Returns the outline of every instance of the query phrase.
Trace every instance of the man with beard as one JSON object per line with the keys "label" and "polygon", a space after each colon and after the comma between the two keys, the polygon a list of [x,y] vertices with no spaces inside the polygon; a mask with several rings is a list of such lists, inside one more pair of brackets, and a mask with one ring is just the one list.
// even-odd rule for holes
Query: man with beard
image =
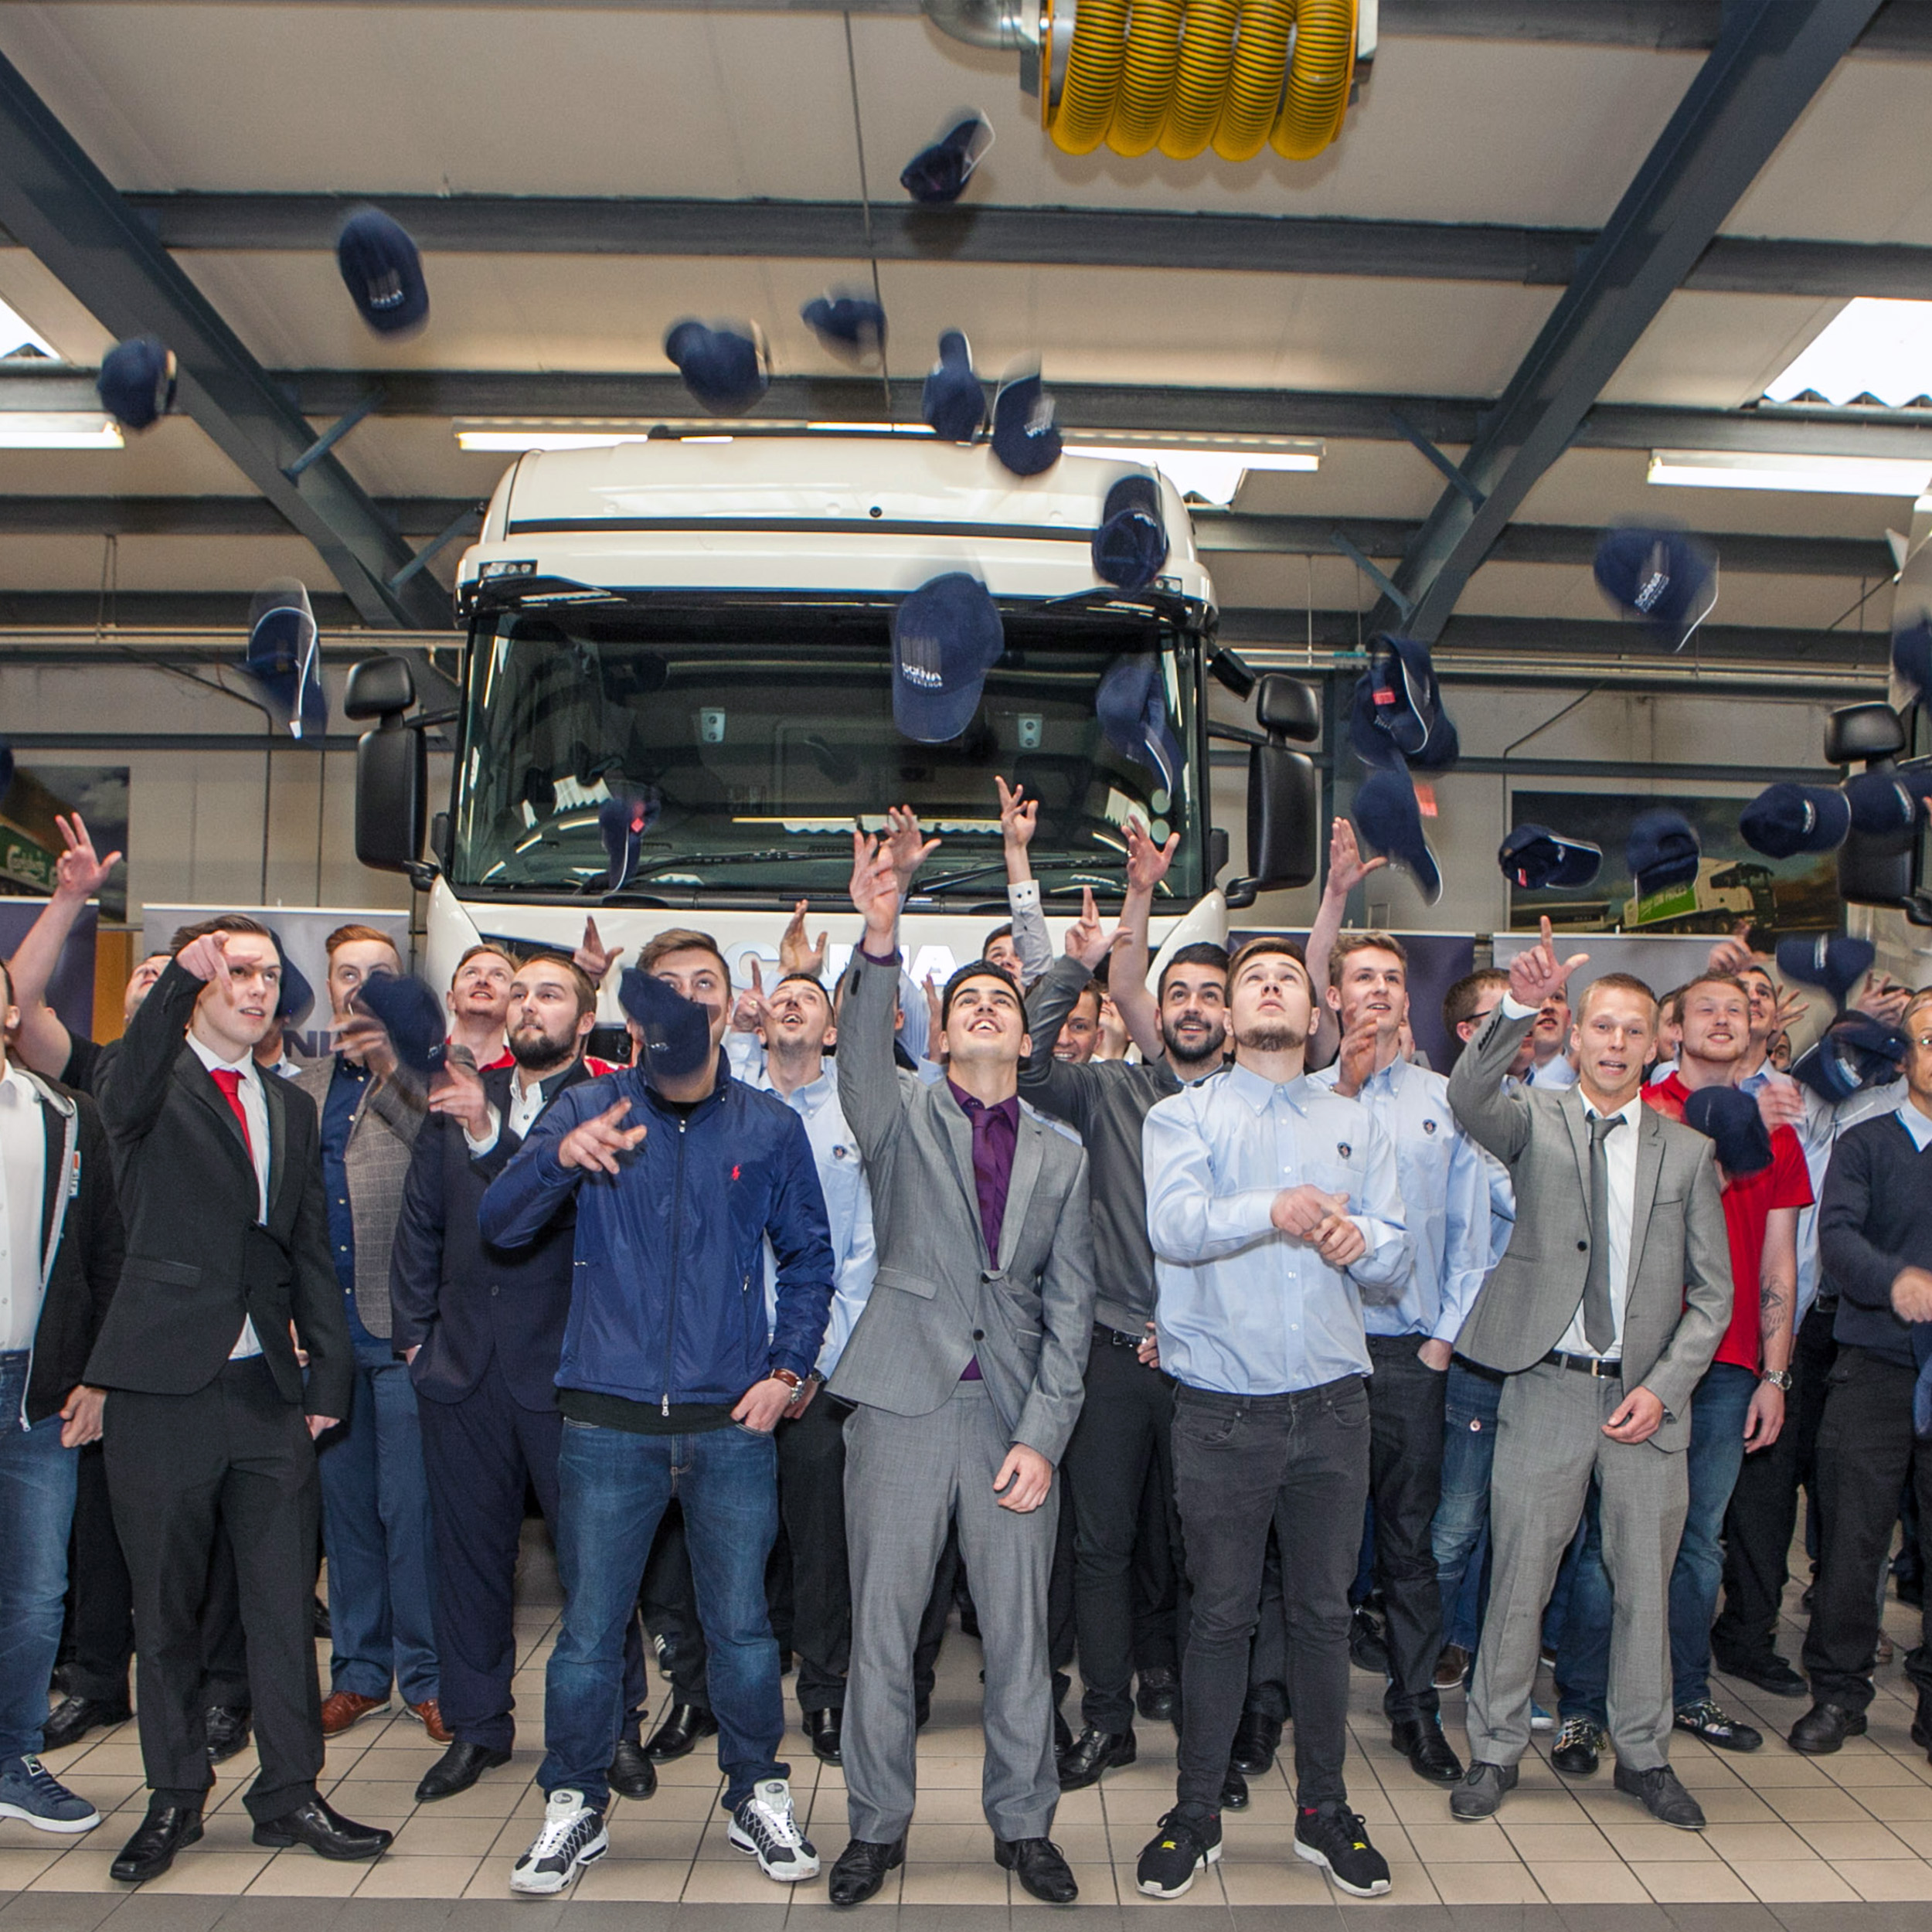
{"label": "man with beard", "polygon": [[[553,1100],[590,1077],[581,1052],[595,1021],[596,990],[577,966],[553,955],[537,955],[518,968],[510,992],[509,1043],[516,1065],[480,1074],[454,1061],[429,1098],[430,1116],[417,1140],[394,1240],[391,1271],[392,1345],[406,1362],[417,1396],[434,1537],[433,1608],[447,1749],[417,1787],[419,1802],[451,1798],[510,1758],[513,1741],[513,1584],[527,1485],[554,1532],[558,1514],[558,1463],[563,1429],[555,1381],[570,1302],[575,1213],[567,1204],[529,1247],[508,1250],[484,1241],[478,1223],[482,1196]],[[638,1743],[637,1712],[647,1693],[641,1635],[634,1615],[627,1627],[625,1709],[630,1717],[609,1769],[611,1788],[633,1799],[651,1796],[656,1774]]]}
{"label": "man with beard", "polygon": [[[1069,930],[1066,951],[1035,988],[1027,1005],[1031,1049],[1019,1068],[1022,1097],[1077,1130],[1090,1159],[1097,1291],[1083,1403],[1063,1461],[1075,1524],[1073,1593],[1084,1729],[1058,1764],[1062,1790],[1080,1789],[1136,1757],[1131,1679],[1135,1660],[1130,1573],[1141,1529],[1143,1488],[1151,1481],[1162,1532],[1179,1547],[1172,1498],[1172,1378],[1139,1357],[1155,1314],[1155,1259],[1148,1238],[1141,1134],[1150,1108],[1220,1066],[1225,1041],[1226,951],[1209,942],[1183,947],[1163,970],[1157,990],[1165,1057],[1141,1063],[1065,1056],[1065,1026],[1094,995],[1092,971],[1114,940],[1097,922],[1080,921]],[[1138,986],[1144,977],[1151,896],[1167,872],[1177,841],[1155,847],[1137,821],[1129,821],[1127,888],[1120,931],[1136,957],[1127,970]]]}
{"label": "man with beard", "polygon": [[1158,1340],[1162,1364],[1179,1382],[1172,1427],[1175,1489],[1193,1594],[1184,1662],[1177,1801],[1140,1856],[1139,1889],[1158,1898],[1179,1897],[1221,1852],[1220,1793],[1243,1699],[1267,1531],[1274,1523],[1281,1550],[1298,1788],[1294,1849],[1355,1896],[1388,1892],[1389,1869],[1348,1804],[1344,1773],[1349,1668],[1349,1591],[1370,1472],[1363,1298],[1395,1301],[1409,1280],[1410,1253],[1393,1148],[1366,1108],[1306,1079],[1304,1063],[1315,1002],[1300,949],[1281,937],[1247,943],[1230,961],[1227,1005],[1236,1049],[1234,1065],[1155,1106],[1143,1128],[1148,1233],[1156,1259]]}
{"label": "man with beard", "polygon": [[1400,1039],[1408,1009],[1406,950],[1391,934],[1346,934],[1331,951],[1327,1001],[1341,1028],[1342,1056],[1311,1079],[1344,1097],[1359,1099],[1393,1145],[1411,1243],[1412,1266],[1399,1300],[1364,1310],[1371,1362],[1370,1499],[1373,1508],[1376,1579],[1385,1605],[1389,1682],[1383,1697],[1393,1743],[1423,1778],[1444,1784],[1459,1781],[1462,1767],[1442,1732],[1434,1675],[1444,1625],[1431,1533],[1441,1489],[1447,1379],[1454,1341],[1491,1260],[1489,1184],[1483,1154],[1458,1127],[1448,1104],[1447,1079],[1403,1057]]}

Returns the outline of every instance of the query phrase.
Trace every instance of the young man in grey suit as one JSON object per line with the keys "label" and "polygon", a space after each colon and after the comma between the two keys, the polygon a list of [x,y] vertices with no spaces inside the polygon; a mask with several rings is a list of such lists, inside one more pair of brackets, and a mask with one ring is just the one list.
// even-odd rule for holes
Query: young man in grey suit
{"label": "young man in grey suit", "polygon": [[1665,1824],[1701,1830],[1704,1815],[1666,1761],[1673,1718],[1668,1636],[1668,1583],[1687,1510],[1691,1397],[1727,1327],[1733,1294],[1727,1239],[1712,1141],[1643,1104],[1641,1079],[1655,1039],[1656,1002],[1648,988],[1627,975],[1607,975],[1584,989],[1573,1030],[1580,1076],[1573,1087],[1501,1090],[1501,1078],[1545,1003],[1558,998],[1584,954],[1558,963],[1547,917],[1539,944],[1511,962],[1509,991],[1464,1051],[1449,1080],[1450,1104],[1464,1128],[1510,1168],[1518,1207],[1515,1233],[1457,1339],[1461,1354],[1509,1376],[1501,1399],[1491,1499],[1495,1578],[1468,1711],[1471,1768],[1450,1799],[1454,1816],[1470,1821],[1493,1815],[1517,1781],[1517,1764],[1526,1747],[1543,1612],[1594,1476],[1600,1487],[1604,1557],[1616,1596],[1607,1713],[1617,1759],[1614,1782]]}
{"label": "young man in grey suit", "polygon": [[889,851],[856,834],[852,896],[866,924],[845,984],[837,1062],[840,1102],[860,1147],[873,1199],[879,1261],[871,1295],[828,1387],[857,1408],[848,1424],[845,1491],[853,1619],[842,1748],[852,1836],[829,1876],[830,1903],[850,1906],[874,1896],[902,1859],[915,1798],[914,1647],[936,1565],[953,1522],[973,1585],[985,1649],[984,1803],[998,1862],[1043,1902],[1071,1903],[1078,1893],[1070,1869],[1047,1837],[1060,1793],[1053,1743],[1046,1600],[1059,1511],[1054,1473],[1080,1409],[1095,1299],[1086,1153],[1077,1144],[1019,1110],[1016,1070],[1029,1044],[1021,988],[1000,966],[976,961],[952,977],[941,1004],[948,1077],[929,1086],[894,1068],[892,1046],[898,991],[898,889]]}

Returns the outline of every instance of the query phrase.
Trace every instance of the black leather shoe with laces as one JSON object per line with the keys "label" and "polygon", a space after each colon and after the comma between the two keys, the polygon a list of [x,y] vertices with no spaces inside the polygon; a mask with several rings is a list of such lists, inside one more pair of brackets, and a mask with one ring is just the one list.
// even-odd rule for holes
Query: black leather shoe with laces
{"label": "black leather shoe with laces", "polygon": [[1445,1736],[1439,1716],[1432,1713],[1394,1719],[1392,1724],[1391,1747],[1405,1754],[1416,1774],[1430,1782],[1447,1786],[1461,1782],[1464,1768]]}
{"label": "black leather shoe with laces", "polygon": [[995,1838],[995,1860],[1000,1867],[1013,1872],[1023,1889],[1032,1896],[1046,1903],[1070,1906],[1077,1901],[1079,1887],[1060,1849],[1043,1837],[1009,1841]]}
{"label": "black leather shoe with laces", "polygon": [[252,1709],[216,1705],[208,1707],[204,1719],[206,1749],[210,1764],[219,1764],[237,1755],[249,1743],[252,1725]]}
{"label": "black leather shoe with laces", "polygon": [[43,1731],[43,1750],[48,1753],[65,1749],[96,1728],[116,1726],[130,1720],[134,1713],[125,1699],[101,1699],[69,1695],[49,1712]]}
{"label": "black leather shoe with laces", "polygon": [[1121,1733],[1110,1733],[1090,1726],[1058,1760],[1059,1781],[1063,1792],[1080,1789],[1097,1784],[1106,1770],[1134,1763],[1137,1753],[1136,1738],[1131,1730]]}
{"label": "black leather shoe with laces", "polygon": [[606,1779],[611,1791],[627,1799],[640,1801],[651,1798],[658,1789],[658,1776],[655,1767],[637,1736],[621,1737],[615,1747]]}
{"label": "black leather shoe with laces", "polygon": [[717,1720],[710,1711],[692,1704],[673,1704],[663,1722],[652,1734],[645,1747],[646,1754],[655,1764],[672,1762],[689,1753],[701,1739],[717,1734]]}
{"label": "black leather shoe with laces", "polygon": [[1450,1804],[1451,1816],[1462,1821],[1473,1821],[1492,1817],[1500,1809],[1505,1794],[1517,1786],[1519,1774],[1518,1767],[1475,1760],[1470,1764],[1461,1784],[1451,1793]]}
{"label": "black leather shoe with laces", "polygon": [[1389,1668],[1385,1635],[1381,1622],[1369,1609],[1359,1607],[1352,1612],[1349,1640],[1350,1661],[1354,1668],[1373,1675],[1386,1675]]}
{"label": "black leather shoe with laces", "polygon": [[1338,1888],[1357,1897],[1379,1896],[1390,1890],[1391,1876],[1386,1860],[1368,1840],[1363,1820],[1338,1800],[1317,1806],[1298,1808],[1294,1845],[1298,1857],[1325,1868]]}
{"label": "black leather shoe with laces", "polygon": [[1141,1851],[1137,1866],[1137,1887],[1141,1893],[1168,1900],[1182,1896],[1192,1887],[1196,1872],[1221,1859],[1222,1834],[1219,1814],[1196,1804],[1175,1807],[1161,1819],[1155,1836]]}
{"label": "black leather shoe with laces", "polygon": [[889,1872],[903,1863],[905,1840],[902,1838],[889,1845],[856,1839],[850,1840],[832,1868],[828,1883],[828,1897],[832,1906],[845,1907],[862,1903],[878,1894]]}
{"label": "black leather shoe with laces", "polygon": [[1701,1831],[1706,1828],[1706,1818],[1701,1808],[1667,1765],[1635,1771],[1619,1763],[1614,1774],[1614,1788],[1638,1798],[1654,1818],[1680,1829]]}
{"label": "black leather shoe with laces", "polygon": [[110,1876],[122,1883],[140,1883],[158,1876],[170,1869],[177,1850],[199,1842],[203,1834],[200,1808],[158,1805],[150,1808],[141,1824],[112,1862]]}
{"label": "black leather shoe with laces", "polygon": [[1817,1703],[1795,1723],[1787,1740],[1793,1750],[1808,1755],[1829,1754],[1841,1749],[1845,1738],[1866,1734],[1869,1723],[1864,1711],[1854,1712],[1837,1703],[1822,1702]]}
{"label": "black leather shoe with laces", "polygon": [[1138,1714],[1147,1721],[1178,1723],[1180,1707],[1179,1678],[1177,1672],[1170,1666],[1156,1666],[1138,1672],[1136,1701]]}
{"label": "black leather shoe with laces", "polygon": [[1268,1771],[1274,1764],[1283,1728],[1282,1722],[1257,1710],[1244,1709],[1237,1724],[1230,1751],[1231,1762],[1248,1776],[1258,1776]]}

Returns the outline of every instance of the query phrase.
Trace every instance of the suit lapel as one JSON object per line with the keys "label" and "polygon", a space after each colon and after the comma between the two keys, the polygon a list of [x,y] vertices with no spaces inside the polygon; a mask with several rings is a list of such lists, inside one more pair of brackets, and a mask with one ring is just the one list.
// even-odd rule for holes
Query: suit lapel
{"label": "suit lapel", "polygon": [[971,1124],[950,1089],[943,1082],[937,1084],[934,1094],[934,1107],[942,1123],[949,1154],[957,1180],[964,1190],[975,1227],[978,1225],[977,1185],[972,1155],[972,1131]]}
{"label": "suit lapel", "polygon": [[1634,1283],[1638,1276],[1644,1240],[1661,1175],[1665,1139],[1661,1118],[1655,1110],[1645,1105],[1641,1110],[1634,1195],[1629,1279]]}
{"label": "suit lapel", "polygon": [[267,1191],[269,1209],[267,1219],[273,1223],[291,1165],[287,1157],[287,1124],[285,1095],[281,1090],[282,1076],[270,1073],[260,1076],[269,1126],[268,1185]]}
{"label": "suit lapel", "polygon": [[213,1078],[192,1049],[185,1045],[175,1065],[175,1078],[196,1103],[209,1110],[223,1131],[240,1166],[245,1170],[252,1186],[254,1180],[253,1165],[239,1119]]}
{"label": "suit lapel", "polygon": [[1560,1097],[1560,1106],[1570,1134],[1587,1216],[1590,1199],[1589,1131],[1580,1087],[1573,1083]]}
{"label": "suit lapel", "polygon": [[997,1266],[1003,1270],[1009,1265],[1043,1164],[1043,1146],[1046,1130],[1022,1112],[1020,1118],[1013,1165],[1002,1223],[999,1255],[995,1259]]}

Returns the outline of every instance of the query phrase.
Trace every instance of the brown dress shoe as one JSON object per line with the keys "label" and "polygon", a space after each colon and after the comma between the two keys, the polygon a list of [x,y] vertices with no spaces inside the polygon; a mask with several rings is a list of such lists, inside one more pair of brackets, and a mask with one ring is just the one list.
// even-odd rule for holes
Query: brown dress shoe
{"label": "brown dress shoe", "polygon": [[321,1730],[325,1738],[342,1734],[369,1715],[386,1713],[392,1708],[389,1698],[372,1698],[352,1692],[337,1691],[323,1700],[321,1708]]}
{"label": "brown dress shoe", "polygon": [[422,1723],[430,1739],[440,1744],[447,1745],[453,1741],[453,1735],[447,1728],[440,1715],[439,1702],[436,1698],[406,1706],[408,1711]]}

